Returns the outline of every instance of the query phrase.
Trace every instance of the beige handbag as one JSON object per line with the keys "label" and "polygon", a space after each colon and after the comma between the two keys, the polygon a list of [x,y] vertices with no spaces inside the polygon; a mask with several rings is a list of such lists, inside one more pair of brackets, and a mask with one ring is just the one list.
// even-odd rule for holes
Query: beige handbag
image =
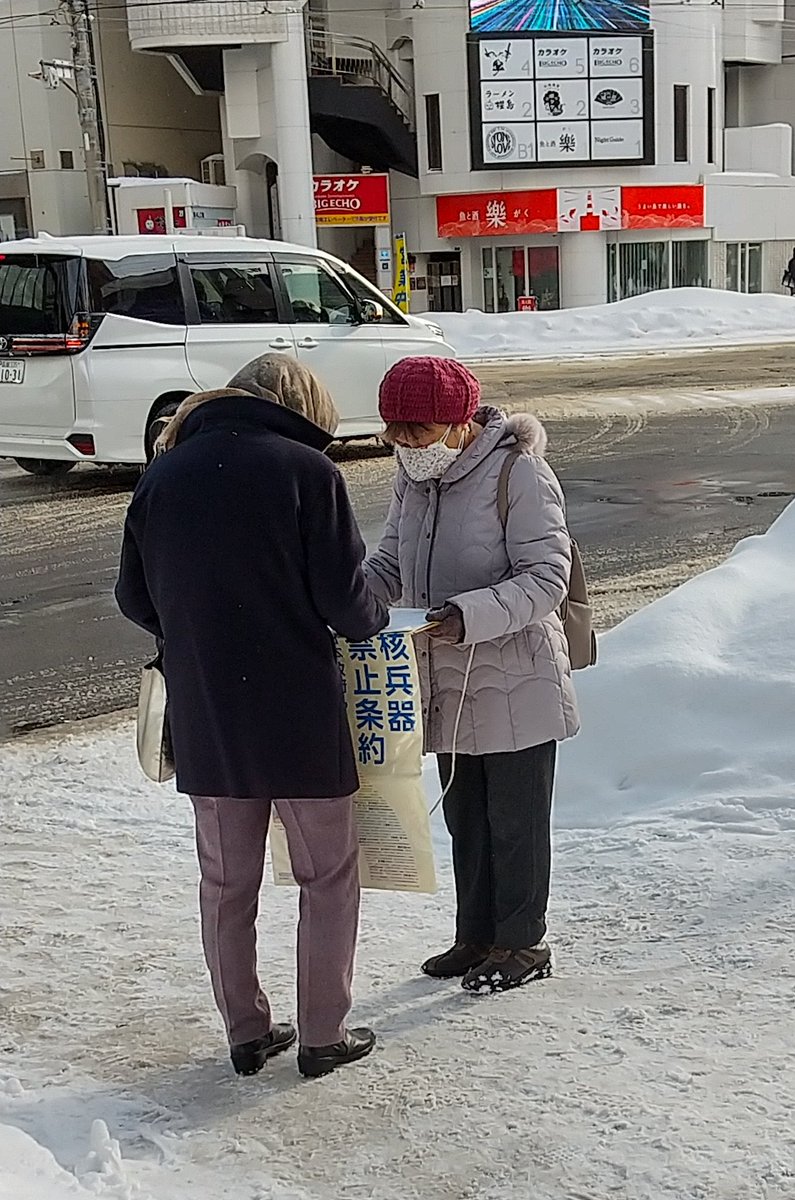
{"label": "beige handbag", "polygon": [[162,654],[143,668],[138,703],[136,736],[138,759],[144,774],[154,782],[165,783],[174,778],[175,772],[168,719],[166,685],[162,667]]}
{"label": "beige handbag", "polygon": [[[595,665],[597,658],[597,639],[592,627],[592,613],[583,563],[577,544],[572,538],[572,566],[568,596],[561,607],[560,614],[569,647],[569,656],[572,669],[576,670]],[[517,447],[507,455],[502,467],[498,481],[498,508],[501,524],[505,530],[508,513],[508,494],[510,474],[516,460],[523,452]]]}

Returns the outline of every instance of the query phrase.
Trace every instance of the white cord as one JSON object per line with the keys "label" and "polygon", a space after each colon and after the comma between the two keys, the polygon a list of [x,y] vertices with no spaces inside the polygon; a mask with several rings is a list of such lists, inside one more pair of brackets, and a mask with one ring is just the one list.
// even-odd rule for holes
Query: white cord
{"label": "white cord", "polygon": [[455,779],[457,756],[457,743],[460,724],[476,648],[476,644],[472,644],[470,651],[463,681],[460,701],[458,707],[453,730],[453,744],[451,766],[451,775],[439,798],[430,810],[430,817],[435,813],[447,795]]}

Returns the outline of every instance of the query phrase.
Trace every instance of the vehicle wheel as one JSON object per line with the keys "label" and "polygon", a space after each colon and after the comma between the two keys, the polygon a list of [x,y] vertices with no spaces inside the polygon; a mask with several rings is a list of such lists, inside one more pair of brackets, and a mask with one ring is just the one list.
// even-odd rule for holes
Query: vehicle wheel
{"label": "vehicle wheel", "polygon": [[77,465],[75,461],[63,460],[49,460],[18,458],[14,460],[21,469],[33,475],[41,477],[56,477],[66,475]]}
{"label": "vehicle wheel", "polygon": [[162,431],[166,421],[173,416],[179,406],[179,402],[170,400],[154,411],[147,426],[145,437],[145,448],[147,465],[151,462],[154,455],[154,443]]}

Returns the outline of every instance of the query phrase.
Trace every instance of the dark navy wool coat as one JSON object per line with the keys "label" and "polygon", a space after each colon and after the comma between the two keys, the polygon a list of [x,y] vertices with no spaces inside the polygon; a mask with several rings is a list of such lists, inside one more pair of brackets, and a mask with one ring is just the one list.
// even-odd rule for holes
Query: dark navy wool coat
{"label": "dark navy wool coat", "polygon": [[323,453],[332,439],[304,417],[264,399],[229,396],[205,402],[185,419],[177,445],[152,463],[138,484],[128,512],[116,596],[123,614],[164,643],[164,664],[178,789],[191,795],[276,799],[327,798],[351,795],[359,786],[331,629],[350,640],[367,639],[385,626],[388,612],[369,590],[361,568],[364,550],[341,475]]}

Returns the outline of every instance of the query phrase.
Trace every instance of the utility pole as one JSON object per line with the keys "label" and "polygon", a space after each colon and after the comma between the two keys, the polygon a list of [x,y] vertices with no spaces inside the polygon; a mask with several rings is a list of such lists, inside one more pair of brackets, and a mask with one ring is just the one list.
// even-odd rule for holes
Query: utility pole
{"label": "utility pole", "polygon": [[70,32],[75,88],[79,120],[83,137],[89,201],[94,232],[107,234],[110,230],[104,158],[98,109],[96,78],[92,43],[88,0],[62,0],[61,4]]}

